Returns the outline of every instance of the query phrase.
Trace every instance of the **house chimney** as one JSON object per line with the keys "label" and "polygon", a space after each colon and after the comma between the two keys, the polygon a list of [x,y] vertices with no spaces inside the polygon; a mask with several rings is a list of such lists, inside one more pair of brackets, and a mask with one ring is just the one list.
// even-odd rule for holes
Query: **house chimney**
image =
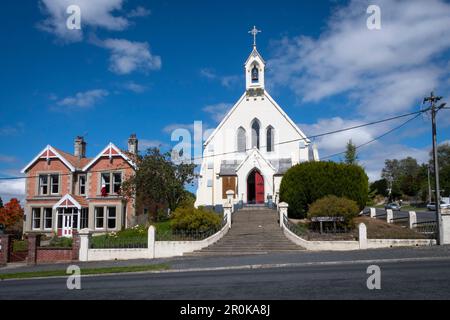
{"label": "house chimney", "polygon": [[128,140],[128,152],[132,154],[137,155],[138,151],[138,140],[136,136],[136,134],[131,134]]}
{"label": "house chimney", "polygon": [[74,155],[79,158],[85,158],[86,156],[86,142],[85,142],[83,137],[82,136],[78,136],[75,138],[74,147]]}

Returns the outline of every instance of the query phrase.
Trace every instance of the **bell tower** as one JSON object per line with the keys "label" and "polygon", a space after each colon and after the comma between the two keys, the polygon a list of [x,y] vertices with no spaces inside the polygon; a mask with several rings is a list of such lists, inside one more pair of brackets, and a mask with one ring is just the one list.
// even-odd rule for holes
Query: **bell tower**
{"label": "bell tower", "polygon": [[250,55],[245,64],[246,87],[247,95],[252,96],[258,96],[263,94],[265,86],[264,82],[265,80],[265,61],[259,53],[257,49],[256,42],[256,35],[262,31],[256,29],[256,25],[254,28],[249,32],[253,37],[253,49]]}

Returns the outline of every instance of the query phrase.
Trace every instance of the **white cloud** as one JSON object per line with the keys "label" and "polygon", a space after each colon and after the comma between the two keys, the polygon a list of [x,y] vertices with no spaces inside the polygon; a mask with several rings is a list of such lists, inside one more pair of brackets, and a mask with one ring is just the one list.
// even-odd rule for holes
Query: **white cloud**
{"label": "white cloud", "polygon": [[278,48],[274,57],[268,62],[272,68],[271,76],[276,85],[289,86],[305,102],[317,102],[323,99],[341,94],[345,94],[355,103],[360,114],[366,115],[396,113],[417,107],[425,94],[439,85],[445,73],[445,62],[440,55],[450,47],[450,4],[440,0],[421,1],[417,0],[380,0],[376,3],[381,7],[382,29],[378,31],[369,31],[366,26],[368,1],[360,0],[352,0],[348,6],[338,9],[330,20],[326,29],[317,39],[300,36],[292,38],[284,38],[275,44]]}
{"label": "white cloud", "polygon": [[203,111],[209,114],[210,114],[214,121],[219,122],[221,122],[225,116],[232,106],[232,104],[226,103],[217,103],[219,104],[210,105],[203,108]]}
{"label": "white cloud", "polygon": [[127,17],[131,18],[136,17],[145,17],[150,15],[151,13],[152,12],[148,9],[144,7],[140,6],[137,7],[129,12],[127,15]]}
{"label": "white cloud", "polygon": [[166,133],[170,134],[174,131],[178,129],[185,129],[190,131],[193,132],[194,124],[192,123],[188,124],[174,123],[175,124],[170,124],[166,126],[163,128],[163,132]]}
{"label": "white cloud", "polygon": [[8,125],[1,127],[0,128],[0,136],[14,136],[22,134],[24,131],[24,124],[22,123],[18,123],[15,125]]}
{"label": "white cloud", "polygon": [[[124,0],[40,0],[40,7],[47,17],[38,24],[39,28],[56,36],[61,40],[67,42],[74,42],[83,40],[83,32],[88,28],[103,28],[107,30],[118,31],[126,29],[130,23],[127,19],[117,14],[121,12]],[[70,5],[78,5],[81,10],[81,30],[69,30],[66,26],[66,21],[69,16],[66,11]]]}
{"label": "white cloud", "polygon": [[17,161],[17,159],[15,157],[11,156],[4,155],[0,154],[0,163],[12,163]]}
{"label": "white cloud", "polygon": [[25,197],[25,179],[18,179],[16,180],[1,180],[0,183],[0,196],[3,200],[4,204],[11,198],[17,198],[22,201]]}
{"label": "white cloud", "polygon": [[154,147],[158,148],[166,146],[166,144],[158,140],[152,140],[140,139],[139,142],[139,149],[142,150],[146,150],[150,148],[154,148]]}
{"label": "white cloud", "polygon": [[85,108],[90,107],[94,105],[105,97],[109,95],[108,91],[101,89],[97,89],[84,92],[78,92],[73,96],[64,98],[57,103],[59,106],[76,107]]}
{"label": "white cloud", "polygon": [[145,73],[151,70],[159,70],[162,64],[160,56],[153,55],[150,50],[149,44],[146,42],[135,42],[124,39],[108,39],[104,40],[94,40],[94,43],[111,51],[110,62],[110,70],[115,73],[122,75],[128,74],[136,71],[140,71]]}
{"label": "white cloud", "polygon": [[126,89],[131,91],[135,93],[142,93],[146,91],[147,89],[147,87],[143,85],[136,83],[132,81],[126,83],[122,86]]}
{"label": "white cloud", "polygon": [[200,70],[200,74],[201,76],[210,80],[216,80],[220,82],[222,86],[223,86],[227,88],[231,87],[239,82],[240,78],[240,77],[235,75],[225,76],[221,76],[217,74],[214,70],[206,68]]}

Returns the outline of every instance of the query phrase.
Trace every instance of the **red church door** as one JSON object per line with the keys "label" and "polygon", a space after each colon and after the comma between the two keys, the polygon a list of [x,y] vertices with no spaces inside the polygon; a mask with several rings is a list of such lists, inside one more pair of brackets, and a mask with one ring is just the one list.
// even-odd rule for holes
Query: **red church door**
{"label": "red church door", "polygon": [[255,183],[256,203],[259,204],[263,204],[264,202],[264,179],[262,175],[257,171],[255,171]]}

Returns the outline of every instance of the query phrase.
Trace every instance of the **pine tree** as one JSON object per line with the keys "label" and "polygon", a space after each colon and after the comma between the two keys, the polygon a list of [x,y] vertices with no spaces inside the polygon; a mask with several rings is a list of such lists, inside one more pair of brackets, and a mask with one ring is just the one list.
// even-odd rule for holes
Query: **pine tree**
{"label": "pine tree", "polygon": [[1,196],[0,199],[0,208],[3,208],[3,202]]}
{"label": "pine tree", "polygon": [[352,142],[352,140],[349,140],[346,147],[345,158],[344,162],[347,164],[357,164],[357,152],[356,154],[357,147]]}

